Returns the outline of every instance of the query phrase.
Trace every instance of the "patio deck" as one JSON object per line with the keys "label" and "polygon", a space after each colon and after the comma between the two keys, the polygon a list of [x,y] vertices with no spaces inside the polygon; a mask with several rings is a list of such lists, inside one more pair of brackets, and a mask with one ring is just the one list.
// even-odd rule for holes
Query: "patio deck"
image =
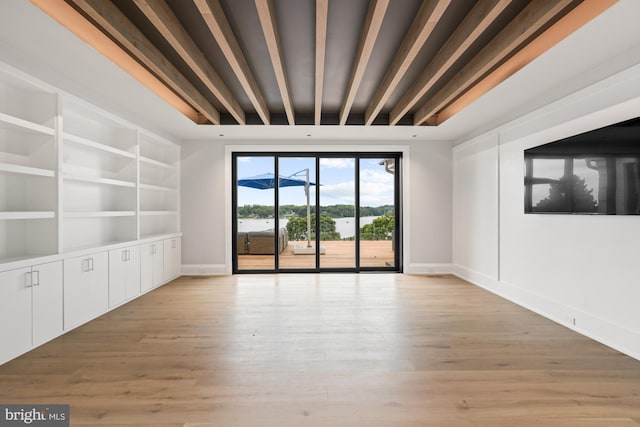
{"label": "patio deck", "polygon": [[[320,244],[326,248],[326,254],[320,256],[320,268],[355,268],[355,241],[324,241]],[[360,267],[377,267],[392,266],[394,262],[394,254],[391,240],[372,241],[368,240],[361,240],[360,245]],[[280,268],[307,269],[315,268],[315,255],[293,255],[293,248],[297,245],[306,245],[306,241],[290,241],[288,245],[280,254]],[[274,269],[274,255],[238,255],[238,266],[240,270],[261,269]]]}

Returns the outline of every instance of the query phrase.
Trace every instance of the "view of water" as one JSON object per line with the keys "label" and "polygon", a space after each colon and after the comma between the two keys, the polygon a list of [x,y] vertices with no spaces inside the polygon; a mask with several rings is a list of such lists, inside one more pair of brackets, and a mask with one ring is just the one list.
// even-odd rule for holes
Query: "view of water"
{"label": "view of water", "polygon": [[[246,232],[251,231],[259,231],[272,229],[274,221],[273,219],[238,219],[238,231],[242,231]],[[355,218],[351,217],[349,218],[334,218],[336,225],[336,231],[339,232],[342,238],[352,237],[355,236]],[[370,217],[360,217],[360,226],[372,223],[376,216],[372,216]],[[286,227],[288,220],[285,218],[280,220],[280,227]]]}

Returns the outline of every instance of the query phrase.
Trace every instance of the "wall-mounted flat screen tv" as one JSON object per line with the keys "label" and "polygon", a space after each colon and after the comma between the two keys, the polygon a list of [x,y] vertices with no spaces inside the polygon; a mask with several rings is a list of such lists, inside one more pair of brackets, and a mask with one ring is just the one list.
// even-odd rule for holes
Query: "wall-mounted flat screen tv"
{"label": "wall-mounted flat screen tv", "polygon": [[619,215],[640,215],[640,117],[594,130],[529,149],[524,151],[525,171],[525,213],[586,214]]}

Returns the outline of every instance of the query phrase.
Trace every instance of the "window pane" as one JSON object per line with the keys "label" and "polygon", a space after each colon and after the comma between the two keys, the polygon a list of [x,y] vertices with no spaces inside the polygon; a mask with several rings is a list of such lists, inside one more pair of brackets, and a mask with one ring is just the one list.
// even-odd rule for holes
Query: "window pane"
{"label": "window pane", "polygon": [[237,171],[237,231],[236,235],[238,270],[275,270],[275,241],[274,230],[280,227],[274,227],[275,215],[274,202],[275,198],[274,169],[274,157],[270,156],[243,157],[239,156],[236,163]]}
{"label": "window pane", "polygon": [[[279,193],[280,239],[279,269],[316,269],[315,214],[315,158],[297,158],[281,157],[278,159],[281,182],[278,189]],[[308,190],[308,199],[306,187],[307,182],[309,183]]]}
{"label": "window pane", "polygon": [[320,241],[321,247],[320,268],[355,268],[355,158],[320,158]]}
{"label": "window pane", "polygon": [[395,208],[394,204],[395,196],[395,160],[382,158],[372,159],[360,159],[360,267],[392,267],[395,263],[394,245],[395,237]]}

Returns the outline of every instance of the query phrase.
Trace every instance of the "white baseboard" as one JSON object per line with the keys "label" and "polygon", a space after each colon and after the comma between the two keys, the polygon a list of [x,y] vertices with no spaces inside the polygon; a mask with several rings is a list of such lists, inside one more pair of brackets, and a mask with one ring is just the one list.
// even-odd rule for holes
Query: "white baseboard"
{"label": "white baseboard", "polygon": [[452,274],[452,264],[446,263],[412,263],[405,266],[404,271],[405,274]]}
{"label": "white baseboard", "polygon": [[222,264],[183,264],[181,271],[183,276],[198,276],[221,275],[227,275],[226,269],[226,265]]}
{"label": "white baseboard", "polygon": [[640,361],[640,333],[598,317],[576,308],[547,298],[531,292],[512,283],[497,280],[485,274],[457,265],[453,265],[453,274],[467,281],[566,327],[634,358]]}
{"label": "white baseboard", "polygon": [[490,291],[494,293],[499,294],[499,281],[495,278],[487,274],[483,273],[455,264],[452,264],[452,274],[453,274],[467,281]]}

